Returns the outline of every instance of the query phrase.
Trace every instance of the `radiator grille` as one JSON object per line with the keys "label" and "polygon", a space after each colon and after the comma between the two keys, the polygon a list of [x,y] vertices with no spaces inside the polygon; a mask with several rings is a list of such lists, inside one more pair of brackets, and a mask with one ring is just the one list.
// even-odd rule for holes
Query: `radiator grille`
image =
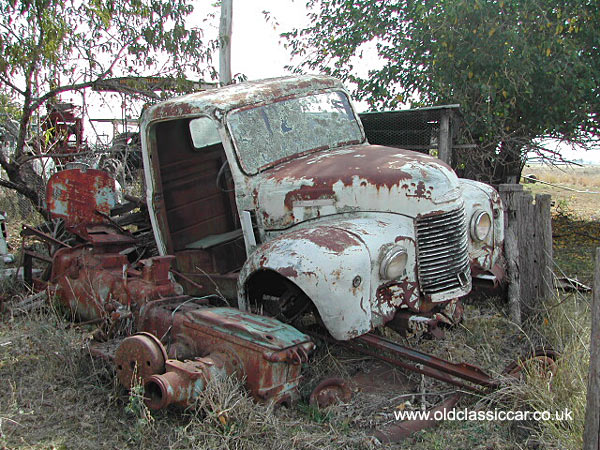
{"label": "radiator grille", "polygon": [[417,235],[419,274],[420,285],[425,294],[433,294],[464,287],[470,280],[467,228],[464,208],[450,212],[418,218],[416,222],[417,226]]}

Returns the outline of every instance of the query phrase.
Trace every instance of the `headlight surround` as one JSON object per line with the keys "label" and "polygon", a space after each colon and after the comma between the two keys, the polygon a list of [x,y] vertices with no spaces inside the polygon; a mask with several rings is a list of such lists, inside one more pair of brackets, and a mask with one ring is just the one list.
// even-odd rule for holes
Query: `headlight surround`
{"label": "headlight surround", "polygon": [[405,248],[399,247],[394,247],[390,250],[389,250],[383,259],[380,266],[380,276],[384,279],[395,279],[400,277],[403,275],[408,259],[408,254]]}
{"label": "headlight surround", "polygon": [[488,212],[481,210],[477,210],[473,215],[471,219],[470,229],[471,235],[473,239],[478,241],[482,241],[488,236],[492,226],[492,220],[490,215]]}

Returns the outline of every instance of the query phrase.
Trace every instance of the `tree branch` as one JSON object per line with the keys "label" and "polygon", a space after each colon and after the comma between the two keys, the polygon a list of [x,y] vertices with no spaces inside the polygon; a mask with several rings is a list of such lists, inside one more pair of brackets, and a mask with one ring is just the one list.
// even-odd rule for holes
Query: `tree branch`
{"label": "tree branch", "polygon": [[112,71],[117,62],[120,60],[123,52],[128,46],[137,40],[137,38],[124,44],[119,51],[108,68],[94,79],[86,82],[77,83],[61,86],[50,90],[43,95],[33,100],[31,104],[31,109],[34,110],[46,101],[61,93],[76,90],[80,90],[86,88],[91,87],[96,83],[106,78]]}
{"label": "tree branch", "polygon": [[1,82],[8,86],[21,95],[25,95],[25,91],[19,88],[5,77],[4,74],[0,74],[0,82]]}

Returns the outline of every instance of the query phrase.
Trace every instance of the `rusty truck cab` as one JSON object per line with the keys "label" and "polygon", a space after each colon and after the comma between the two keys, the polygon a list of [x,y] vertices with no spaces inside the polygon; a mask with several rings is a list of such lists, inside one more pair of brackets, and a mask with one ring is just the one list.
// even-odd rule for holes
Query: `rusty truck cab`
{"label": "rusty truck cab", "polygon": [[215,291],[215,287],[234,304],[237,298],[236,283],[238,274],[247,256],[261,239],[255,209],[248,207],[248,200],[252,194],[246,191],[248,177],[238,159],[225,120],[230,111],[243,109],[253,105],[268,104],[279,100],[335,87],[342,89],[340,83],[328,77],[296,77],[245,83],[188,95],[158,104],[148,110],[142,120],[142,140],[147,200],[156,241],[161,254],[172,254],[176,256],[175,269],[194,283],[179,279],[187,291],[196,295]]}
{"label": "rusty truck cab", "polygon": [[456,299],[470,292],[472,276],[490,272],[500,261],[503,236],[502,207],[496,192],[489,186],[458,178],[451,168],[436,158],[401,149],[370,145],[348,95],[340,81],[324,76],[300,76],[243,83],[180,97],[155,105],[144,114],[141,129],[147,201],[159,254],[176,256],[175,269],[187,293],[197,295],[217,292],[241,308],[271,315],[290,322],[312,309],[335,339],[349,339],[394,320],[411,328],[456,314]]}

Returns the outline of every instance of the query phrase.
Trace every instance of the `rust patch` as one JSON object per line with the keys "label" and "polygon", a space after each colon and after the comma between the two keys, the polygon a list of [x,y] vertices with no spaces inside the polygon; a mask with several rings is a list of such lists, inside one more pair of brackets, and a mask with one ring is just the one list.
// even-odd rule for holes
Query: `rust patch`
{"label": "rust patch", "polygon": [[347,248],[361,245],[359,240],[343,230],[331,227],[319,227],[314,229],[306,229],[300,230],[294,234],[295,238],[305,239],[336,254],[342,254]]}
{"label": "rust patch", "polygon": [[294,267],[292,266],[289,266],[278,269],[278,272],[283,276],[287,278],[294,278],[298,277],[298,273]]}
{"label": "rust patch", "polygon": [[398,299],[401,298],[403,304],[413,311],[418,312],[419,310],[419,298],[418,283],[405,279],[401,282],[392,282],[379,286],[376,294],[379,304],[387,304],[395,308],[398,306]]}
{"label": "rust patch", "polygon": [[[412,176],[401,169],[403,165],[414,162],[421,156],[415,156],[412,152],[381,146],[363,145],[349,147],[339,150],[335,150],[328,154],[322,152],[314,153],[302,158],[297,158],[279,165],[268,172],[268,178],[276,181],[291,180],[312,180],[314,184],[307,189],[303,186],[298,192],[304,188],[306,192],[316,192],[321,196],[326,194],[333,195],[333,185],[341,181],[344,186],[352,186],[354,177],[359,177],[363,186],[370,184],[378,188],[385,188],[390,189],[394,186],[399,186],[402,181],[410,180]],[[313,194],[309,199],[322,198]]]}
{"label": "rust patch", "polygon": [[284,200],[284,205],[291,211],[293,207],[293,202],[303,200],[313,200],[335,198],[335,194],[331,185],[329,185],[325,182],[322,181],[317,184],[312,186],[308,185],[303,185],[298,189],[293,190],[287,193]]}

